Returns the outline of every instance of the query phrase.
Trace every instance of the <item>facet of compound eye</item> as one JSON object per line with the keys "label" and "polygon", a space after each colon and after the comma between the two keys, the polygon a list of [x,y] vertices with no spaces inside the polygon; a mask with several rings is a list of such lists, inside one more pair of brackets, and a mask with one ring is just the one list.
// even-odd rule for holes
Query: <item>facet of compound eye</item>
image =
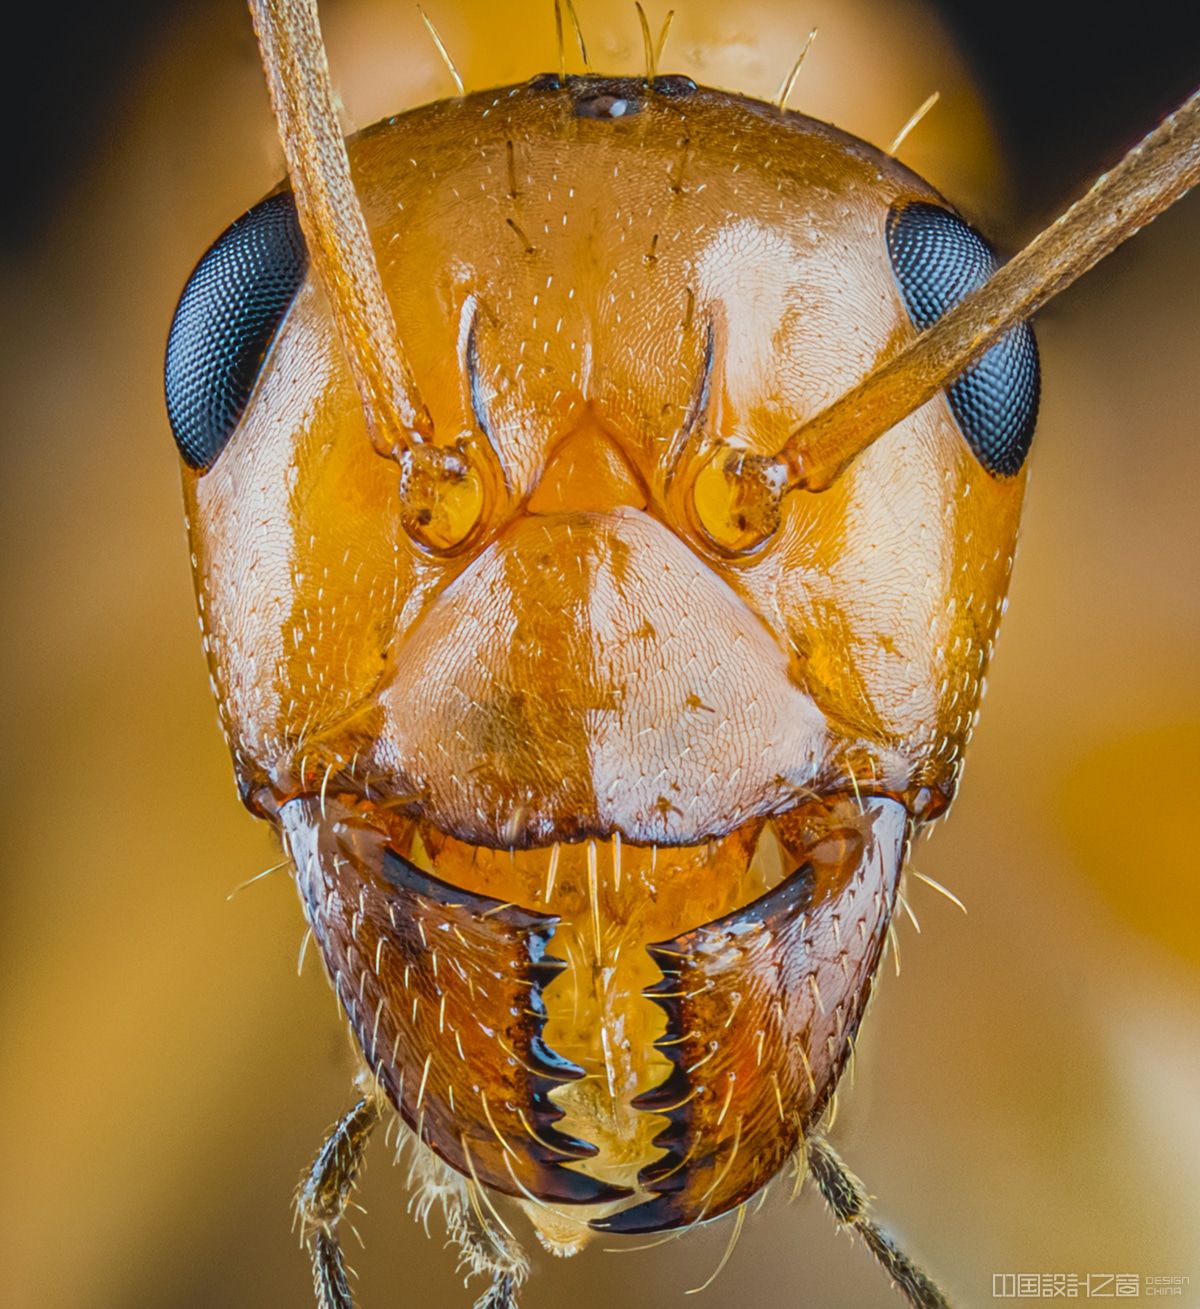
{"label": "facet of compound eye", "polygon": [[[1004,477],[1015,475],[1025,462],[1036,424],[1040,387],[1040,371],[1036,344],[1031,327],[1023,323],[1003,337],[947,388],[947,400],[973,453],[991,474]],[[909,203],[890,211],[887,224],[887,242],[892,265],[910,316],[922,332],[986,281],[999,265],[994,253],[980,235],[950,211],[928,203]]]}
{"label": "facet of compound eye", "polygon": [[189,467],[202,470],[212,466],[238,424],[256,384],[265,356],[307,272],[308,257],[291,192],[281,192],[264,200],[229,227],[202,258],[184,288],[170,331],[166,353],[165,389],[168,414],[179,452]]}

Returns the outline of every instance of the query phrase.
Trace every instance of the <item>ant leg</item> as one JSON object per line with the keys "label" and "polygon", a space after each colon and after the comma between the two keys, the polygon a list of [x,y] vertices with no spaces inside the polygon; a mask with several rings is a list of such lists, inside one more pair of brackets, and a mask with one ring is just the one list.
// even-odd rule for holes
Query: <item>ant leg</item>
{"label": "ant leg", "polygon": [[336,1230],[360,1173],[367,1144],[380,1115],[380,1105],[374,1097],[364,1097],[335,1124],[302,1180],[296,1199],[296,1211],[303,1239],[312,1259],[314,1291],[319,1309],[353,1309],[353,1302]]}
{"label": "ant leg", "polygon": [[497,1273],[491,1287],[475,1303],[472,1309],[517,1309],[515,1294],[516,1289],[512,1275]]}
{"label": "ant leg", "polygon": [[898,1247],[894,1241],[870,1216],[867,1196],[861,1181],[851,1173],[832,1147],[818,1136],[804,1142],[803,1151],[809,1172],[836,1219],[858,1235],[914,1309],[950,1309],[948,1301],[931,1279]]}

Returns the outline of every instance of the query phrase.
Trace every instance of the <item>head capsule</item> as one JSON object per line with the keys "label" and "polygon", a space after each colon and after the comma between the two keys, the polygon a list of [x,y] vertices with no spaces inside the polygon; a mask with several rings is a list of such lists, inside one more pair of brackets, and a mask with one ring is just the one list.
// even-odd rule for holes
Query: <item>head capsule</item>
{"label": "head capsule", "polygon": [[[200,443],[176,420],[208,659],[244,795],[284,830],[315,936],[367,1057],[396,1106],[454,1166],[501,1191],[583,1206],[583,1218],[624,1231],[681,1225],[737,1205],[772,1176],[836,1086],[881,953],[908,835],[951,800],[1008,584],[1036,394],[1029,340],[899,422],[818,489],[794,489],[780,446],[970,290],[989,260],[978,239],[926,184],[886,155],[824,124],[680,79],[547,78],[416,110],[361,133],[348,148],[382,306],[378,335],[402,343],[402,367],[373,369],[355,354],[372,333],[346,307],[340,268],[316,277],[293,238],[240,261],[209,254],[185,294],[174,339],[202,340],[203,376],[225,379],[218,434]],[[473,1005],[472,968],[510,979],[531,1002]],[[428,935],[453,933],[455,984],[428,968]],[[240,251],[262,220],[257,209],[213,249]],[[440,1049],[430,1014],[462,1035],[470,1059]],[[776,1105],[785,1090],[795,1110],[781,1129]]]}

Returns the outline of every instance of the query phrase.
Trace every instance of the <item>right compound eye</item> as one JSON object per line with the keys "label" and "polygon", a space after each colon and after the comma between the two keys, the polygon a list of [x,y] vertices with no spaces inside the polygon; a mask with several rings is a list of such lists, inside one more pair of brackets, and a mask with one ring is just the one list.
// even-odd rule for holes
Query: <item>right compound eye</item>
{"label": "right compound eye", "polygon": [[291,192],[272,195],[233,223],[205,254],[187,282],[177,307],[168,339],[165,370],[166,403],[172,430],[182,459],[195,470],[211,468],[240,421],[255,386],[270,347],[307,273],[308,257]]}
{"label": "right compound eye", "polygon": [[[1020,471],[1030,447],[1037,417],[1040,388],[1038,352],[1031,327],[1024,322],[1006,333],[946,389],[947,400],[967,443],[983,467],[994,477],[1011,477]],[[988,243],[964,221],[947,209],[925,203],[911,203],[892,209],[887,222],[887,245],[893,269],[910,316],[918,330],[926,331],[948,311],[986,282],[999,265]]]}

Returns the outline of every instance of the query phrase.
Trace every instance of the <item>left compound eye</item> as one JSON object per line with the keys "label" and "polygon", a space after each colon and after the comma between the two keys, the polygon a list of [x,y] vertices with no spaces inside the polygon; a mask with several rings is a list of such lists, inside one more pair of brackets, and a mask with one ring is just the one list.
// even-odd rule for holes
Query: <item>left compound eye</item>
{"label": "left compound eye", "polygon": [[230,226],[201,259],[182,293],[168,339],[165,370],[165,393],[169,418],[180,454],[191,468],[202,470],[212,466],[237,426],[254,389],[268,349],[307,273],[307,254],[291,192],[281,192],[264,200]]}
{"label": "left compound eye", "polygon": [[[1036,343],[1029,324],[1022,324],[1005,335],[947,388],[947,400],[974,455],[989,473],[1004,478],[1020,471],[1031,444],[1037,416],[1040,387],[1040,371]],[[887,243],[892,266],[909,315],[922,332],[987,280],[999,265],[994,252],[979,234],[949,210],[925,203],[910,203],[893,209],[887,219]]]}

